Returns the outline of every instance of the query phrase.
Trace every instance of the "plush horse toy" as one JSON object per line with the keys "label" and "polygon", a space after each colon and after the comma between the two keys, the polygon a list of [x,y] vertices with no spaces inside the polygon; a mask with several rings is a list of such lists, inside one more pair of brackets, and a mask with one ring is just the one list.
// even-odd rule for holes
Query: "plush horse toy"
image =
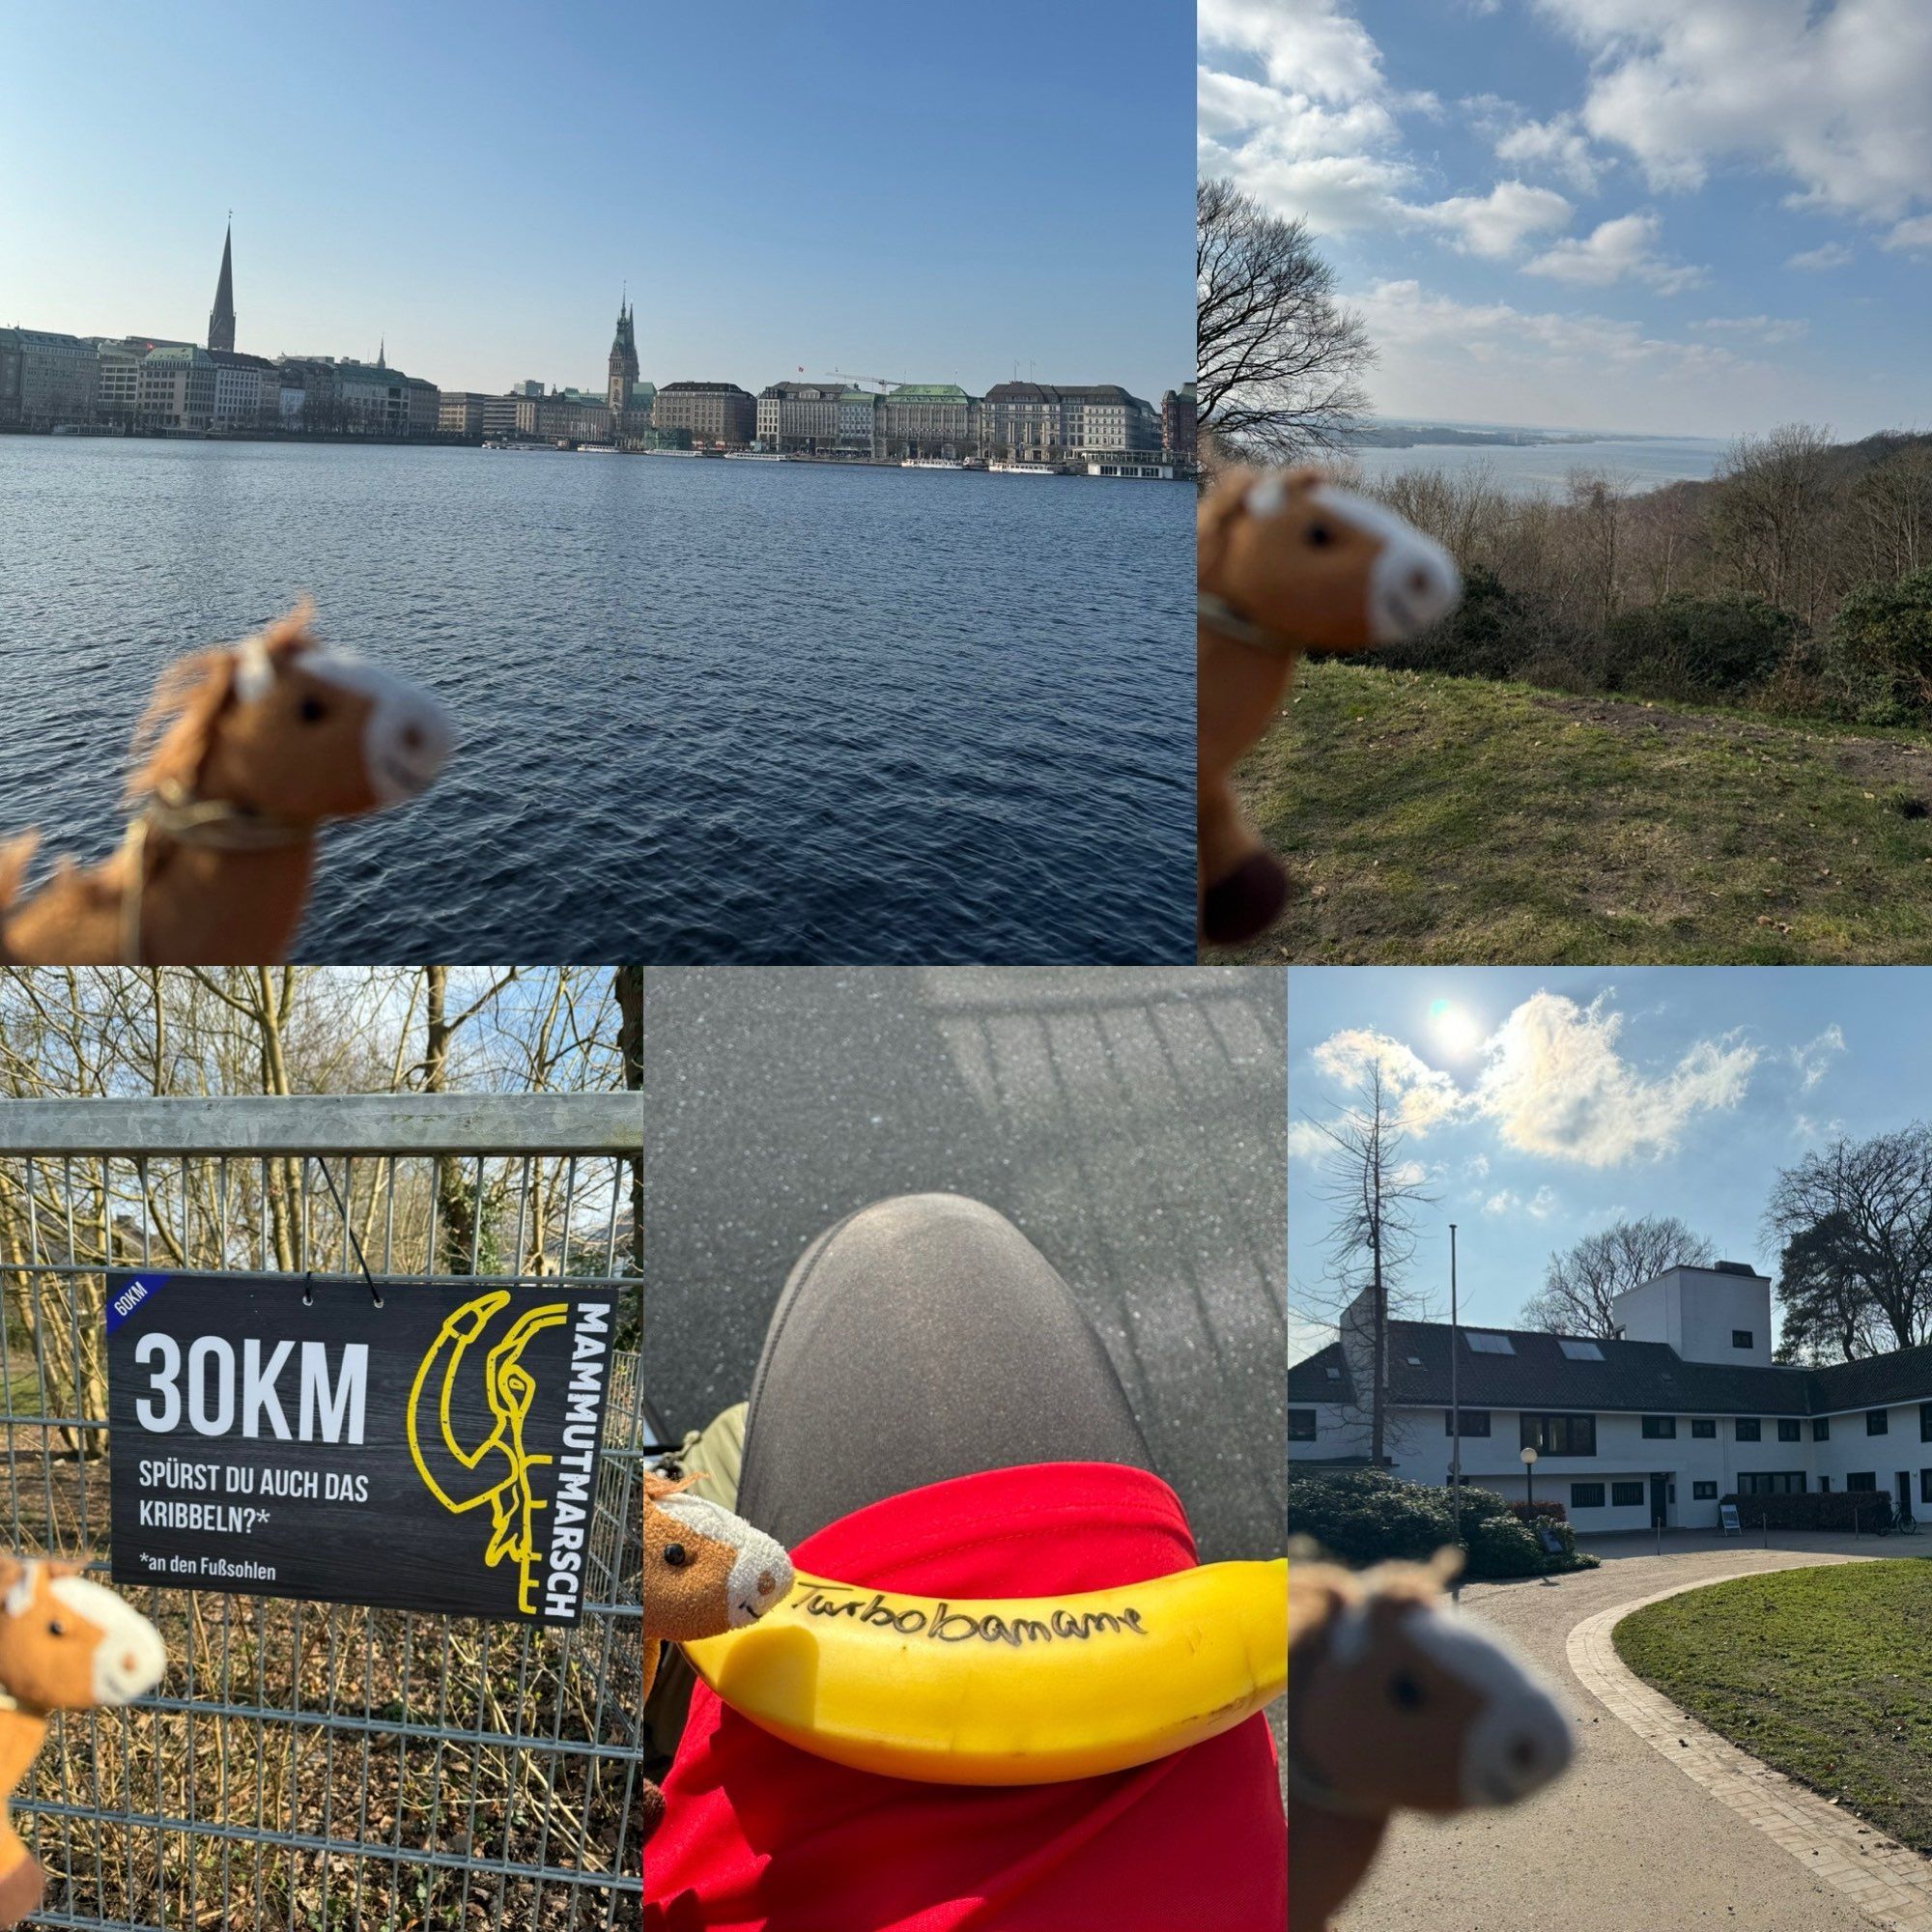
{"label": "plush horse toy", "polygon": [[[793,1584],[793,1569],[787,1553],[775,1540],[717,1503],[686,1492],[695,1477],[674,1481],[646,1472],[643,1477],[642,1532],[643,1567],[642,1603],[644,1671],[639,1710],[655,1680],[659,1645],[716,1635],[749,1625],[785,1600]],[[656,1785],[643,1780],[642,1837],[647,1840],[663,1815],[664,1800]]]}
{"label": "plush horse toy", "polygon": [[1534,1673],[1479,1626],[1445,1609],[1439,1591],[1460,1566],[1460,1553],[1446,1549],[1429,1566],[1389,1563],[1358,1575],[1322,1563],[1290,1562],[1290,1632],[1287,1754],[1292,1858],[1290,1932],[1321,1932],[1374,1862],[1393,1812],[1404,1807],[1439,1814],[1519,1801],[1558,1776],[1573,1755],[1569,1724],[1550,1692]]}
{"label": "plush horse toy", "polygon": [[156,1629],[114,1593],[81,1576],[75,1564],[0,1555],[0,1927],[13,1927],[39,1908],[43,1887],[43,1870],[14,1829],[7,1807],[42,1747],[50,1712],[123,1705],[154,1689],[165,1671],[166,1652]]}
{"label": "plush horse toy", "polygon": [[1273,923],[1287,900],[1287,874],[1240,813],[1232,782],[1233,768],[1259,741],[1281,710],[1297,658],[1304,650],[1351,651],[1409,638],[1447,614],[1461,594],[1457,568],[1441,547],[1380,505],[1334,487],[1316,469],[1304,468],[1266,473],[1237,468],[1225,473],[1203,501],[1198,516],[1198,781],[1199,930],[1209,943],[1233,943],[1254,937]]}
{"label": "plush horse toy", "polygon": [[136,767],[128,783],[129,832],[113,857],[84,872],[64,860],[44,889],[24,904],[13,904],[39,838],[32,831],[0,847],[0,960],[26,964],[265,963],[283,959],[303,913],[320,822],[367,813],[416,796],[431,782],[448,751],[451,730],[444,710],[428,694],[393,675],[326,650],[310,633],[311,608],[305,603],[254,638],[185,658],[165,671],[135,735]]}

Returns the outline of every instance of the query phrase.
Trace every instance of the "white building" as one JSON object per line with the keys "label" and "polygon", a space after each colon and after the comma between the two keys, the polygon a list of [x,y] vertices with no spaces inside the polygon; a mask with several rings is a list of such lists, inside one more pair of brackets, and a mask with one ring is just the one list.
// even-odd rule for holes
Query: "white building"
{"label": "white building", "polygon": [[[1388,1324],[1384,1464],[1395,1477],[1436,1486],[1449,1482],[1453,1429],[1450,1364],[1455,1353],[1463,1479],[1514,1500],[1530,1493],[1561,1502],[1577,1532],[1717,1525],[1719,1499],[1731,1494],[1880,1490],[1918,1515],[1932,1514],[1932,1346],[1817,1369],[1772,1363],[1770,1281],[1746,1264],[1720,1262],[1714,1267],[1676,1267],[1616,1298],[1619,1339],[1593,1340],[1536,1332],[1394,1321]],[[1374,1329],[1361,1297],[1344,1314],[1338,1340],[1289,1371],[1290,1463],[1305,1472],[1368,1466]],[[1527,1477],[1520,1450],[1534,1446],[1539,1458]]]}

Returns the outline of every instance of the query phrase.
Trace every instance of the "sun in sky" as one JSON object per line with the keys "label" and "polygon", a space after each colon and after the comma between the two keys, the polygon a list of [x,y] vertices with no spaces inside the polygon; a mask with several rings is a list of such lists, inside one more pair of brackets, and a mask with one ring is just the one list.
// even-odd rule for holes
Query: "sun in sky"
{"label": "sun in sky", "polygon": [[1484,1030],[1474,1014],[1466,1008],[1445,997],[1438,997],[1430,1003],[1428,1013],[1432,1037],[1440,1054],[1452,1059],[1467,1059],[1476,1053],[1484,1039]]}

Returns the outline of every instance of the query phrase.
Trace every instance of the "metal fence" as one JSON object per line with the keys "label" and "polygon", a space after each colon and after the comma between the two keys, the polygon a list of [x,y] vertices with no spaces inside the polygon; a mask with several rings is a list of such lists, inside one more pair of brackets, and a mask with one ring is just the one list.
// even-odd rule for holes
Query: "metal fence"
{"label": "metal fence", "polygon": [[634,1832],[641,1725],[637,1478],[644,1441],[632,1217],[640,1121],[635,1094],[14,1102],[0,1104],[0,1422],[5,1433],[4,1529],[11,1548],[104,1559],[107,1522],[103,1270],[142,1265],[242,1273],[353,1271],[352,1224],[385,1293],[450,1275],[506,1281],[540,1273],[618,1285],[628,1346],[613,1377],[582,1619],[569,1630],[162,1588],[124,1591],[162,1630],[171,1663],[159,1690],[127,1710],[59,1717],[14,1804],[16,1820],[48,1872],[47,1902],[35,1923],[99,1932],[197,1932],[285,1925],[293,1932],[611,1932],[639,1923],[639,1849]]}

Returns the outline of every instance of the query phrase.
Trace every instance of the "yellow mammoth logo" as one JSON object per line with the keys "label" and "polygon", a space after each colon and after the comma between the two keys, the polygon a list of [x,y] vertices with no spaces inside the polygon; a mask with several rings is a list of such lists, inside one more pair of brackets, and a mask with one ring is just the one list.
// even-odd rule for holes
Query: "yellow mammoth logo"
{"label": "yellow mammoth logo", "polygon": [[[495,1426],[481,1441],[467,1445],[458,1439],[451,1412],[459,1374],[492,1321],[512,1299],[508,1293],[495,1290],[463,1304],[447,1318],[415,1373],[408,1409],[407,1428],[412,1457],[421,1480],[441,1505],[455,1515],[488,1505],[492,1529],[482,1558],[487,1569],[513,1562],[519,1573],[518,1604],[523,1614],[535,1615],[538,1557],[533,1529],[535,1512],[544,1506],[531,1487],[530,1470],[554,1459],[526,1450],[523,1432],[536,1392],[535,1378],[522,1363],[523,1353],[537,1334],[567,1321],[568,1304],[544,1304],[520,1314],[482,1360],[484,1394]],[[425,1397],[433,1388],[437,1394],[434,1418],[427,1417]]]}

